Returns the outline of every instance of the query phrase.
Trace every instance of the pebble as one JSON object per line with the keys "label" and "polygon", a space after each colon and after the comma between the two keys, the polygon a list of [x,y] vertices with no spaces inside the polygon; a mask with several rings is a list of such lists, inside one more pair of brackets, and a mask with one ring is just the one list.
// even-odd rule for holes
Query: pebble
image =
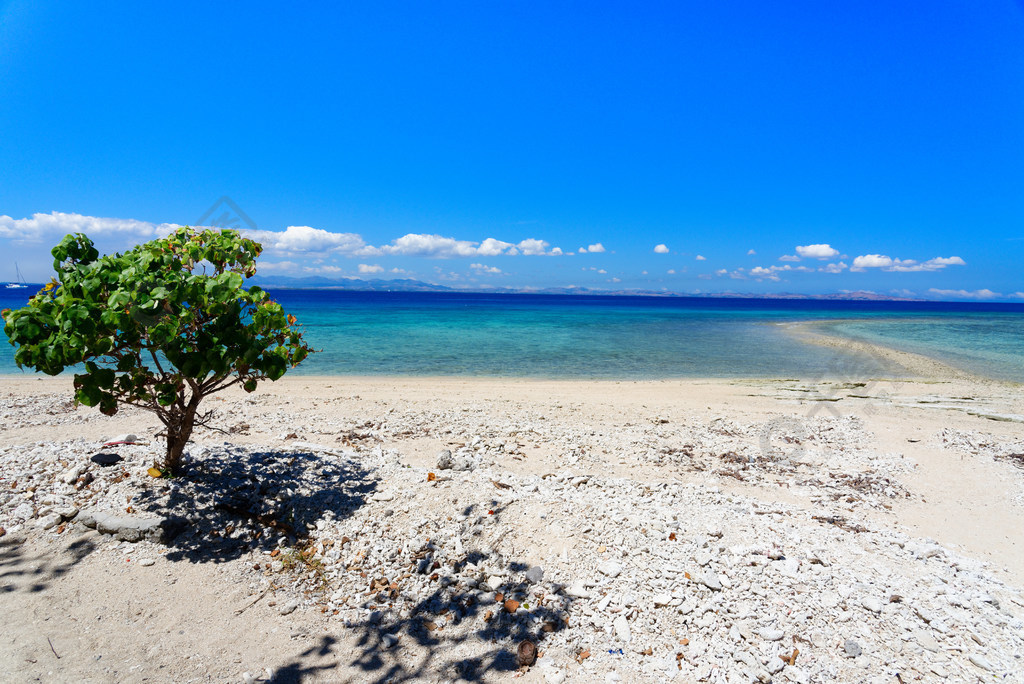
{"label": "pebble", "polygon": [[454,464],[451,451],[446,449],[439,452],[436,465],[439,470],[447,470],[452,469]]}
{"label": "pebble", "polygon": [[598,564],[597,569],[600,573],[611,578],[615,578],[619,576],[623,570],[622,565],[614,561],[609,560]]}
{"label": "pebble", "polygon": [[539,566],[533,566],[527,570],[524,576],[526,580],[532,584],[537,584],[543,581],[544,575],[544,569]]}
{"label": "pebble", "polygon": [[278,613],[283,616],[288,615],[295,611],[301,603],[297,599],[293,599],[279,607]]}
{"label": "pebble", "polygon": [[155,560],[151,558],[143,558],[138,561],[138,564],[143,567],[149,567],[155,565]]}
{"label": "pebble", "polygon": [[780,641],[785,636],[785,632],[782,630],[774,628],[765,627],[758,630],[758,635],[766,641]]}
{"label": "pebble", "polygon": [[862,655],[862,648],[856,641],[848,639],[844,641],[844,650],[847,656],[851,658],[856,658]]}

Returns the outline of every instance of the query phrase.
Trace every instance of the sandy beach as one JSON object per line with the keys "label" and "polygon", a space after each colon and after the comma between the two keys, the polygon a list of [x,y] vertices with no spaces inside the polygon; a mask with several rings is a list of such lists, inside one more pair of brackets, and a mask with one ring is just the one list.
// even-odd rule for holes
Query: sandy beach
{"label": "sandy beach", "polygon": [[[110,419],[71,402],[70,378],[0,377],[4,426],[0,452],[0,515],[5,628],[0,643],[3,681],[87,682],[186,681],[697,681],[1024,681],[1024,468],[1024,401],[1018,386],[975,378],[930,361],[882,349],[910,369],[916,379],[587,381],[291,376],[249,395],[230,391],[209,400],[222,431],[197,431],[186,476],[167,481],[145,474],[160,446],[154,417],[129,409]],[[140,542],[123,526],[134,520],[157,521]],[[527,640],[541,653],[531,666],[516,656]],[[141,444],[103,445],[131,433]]]}

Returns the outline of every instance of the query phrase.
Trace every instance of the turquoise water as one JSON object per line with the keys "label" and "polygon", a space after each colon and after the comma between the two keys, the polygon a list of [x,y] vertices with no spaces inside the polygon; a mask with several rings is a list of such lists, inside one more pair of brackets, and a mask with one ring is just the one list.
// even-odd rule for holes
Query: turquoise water
{"label": "turquoise water", "polygon": [[[1024,306],[898,302],[828,302],[796,300],[458,294],[452,293],[381,293],[287,290],[271,292],[304,326],[308,341],[320,351],[294,371],[301,374],[535,377],[542,378],[660,379],[678,377],[849,378],[899,375],[899,371],[871,354],[853,354],[802,342],[788,331],[785,324],[819,322],[827,331],[923,353],[987,376],[1024,382]],[[10,345],[0,345],[0,373],[17,372]],[[28,294],[0,293],[0,306],[22,305]]]}

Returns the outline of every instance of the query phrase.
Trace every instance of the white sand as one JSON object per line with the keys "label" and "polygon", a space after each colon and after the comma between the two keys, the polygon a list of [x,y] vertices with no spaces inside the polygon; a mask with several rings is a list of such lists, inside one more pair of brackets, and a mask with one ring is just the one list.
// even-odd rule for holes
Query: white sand
{"label": "white sand", "polygon": [[[934,540],[952,553],[987,563],[987,573],[1014,591],[1024,588],[1024,471],[994,456],[1009,454],[1021,443],[1024,400],[1017,386],[982,380],[888,350],[894,359],[933,379],[914,381],[864,379],[863,383],[834,382],[682,380],[650,382],[569,382],[449,378],[293,377],[262,386],[254,396],[232,391],[208,400],[225,428],[250,426],[229,436],[205,430],[194,435],[198,444],[282,445],[288,432],[307,442],[333,447],[352,445],[360,454],[379,447],[399,453],[402,467],[435,472],[439,449],[455,450],[489,429],[517,448],[494,461],[490,471],[518,479],[570,469],[575,476],[718,488],[723,495],[815,514],[815,497],[785,473],[738,470],[729,463],[706,459],[701,470],[678,454],[679,448],[710,433],[700,432],[718,418],[738,427],[721,444],[758,454],[763,425],[784,425],[786,434],[818,433],[814,454],[831,468],[828,435],[844,431],[835,443],[852,470],[889,477],[906,495],[867,494],[859,501],[822,504],[821,512],[871,527]],[[241,681],[242,673],[274,669],[282,681],[384,681],[390,669],[368,667],[353,633],[313,609],[302,609],[281,618],[269,597],[236,614],[257,597],[240,579],[245,558],[219,564],[167,561],[158,547],[143,543],[136,552],[69,523],[61,535],[34,529],[31,521],[3,538],[4,634],[0,639],[0,669],[7,681]],[[71,396],[70,379],[0,378],[4,426],[0,449],[28,449],[32,444],[81,440],[97,446],[114,435],[132,432],[149,439],[157,431],[154,417],[131,410],[109,419],[92,410],[62,405]],[[538,547],[516,549],[531,562],[541,562],[561,546],[545,522],[523,519]],[[949,681],[971,681],[986,674],[961,651]],[[595,674],[570,661],[557,670],[571,681],[589,681]],[[863,678],[886,674],[882,660],[864,666]],[[429,662],[414,670],[425,682],[438,680]],[[569,460],[567,446],[584,444],[588,457]],[[645,680],[637,667],[623,669],[625,679]],[[479,675],[490,681],[513,676],[494,670]],[[543,670],[534,666],[524,680],[541,682]],[[147,555],[160,561],[150,569],[136,566]],[[429,506],[439,516],[450,503],[439,500]],[[773,440],[771,447],[796,451],[795,444]],[[814,458],[800,467],[805,478],[814,472]],[[588,521],[568,517],[568,529]],[[814,663],[814,646],[801,646]],[[407,678],[411,669],[393,670]],[[821,526],[811,521],[808,535]]]}

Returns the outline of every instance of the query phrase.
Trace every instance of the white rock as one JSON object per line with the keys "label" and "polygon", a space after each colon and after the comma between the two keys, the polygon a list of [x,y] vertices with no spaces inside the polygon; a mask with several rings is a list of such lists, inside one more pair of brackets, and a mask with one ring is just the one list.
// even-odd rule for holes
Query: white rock
{"label": "white rock", "polygon": [[578,582],[571,585],[565,589],[565,593],[569,596],[576,598],[584,598],[582,599],[590,598],[592,594],[583,584]]}
{"label": "white rock", "polygon": [[41,529],[46,530],[52,529],[61,523],[62,519],[60,515],[56,513],[52,513],[45,516],[39,520],[38,524]]}
{"label": "white rock", "polygon": [[723,587],[722,584],[717,575],[713,570],[708,569],[699,580],[699,582],[708,588],[714,591],[721,591]]}
{"label": "white rock", "polygon": [[988,671],[993,671],[997,668],[986,658],[980,654],[969,654],[969,660],[978,667]]}
{"label": "white rock", "polygon": [[670,594],[664,593],[660,593],[653,596],[653,602],[656,607],[665,606],[669,605],[673,600]]}
{"label": "white rock", "polygon": [[149,567],[155,565],[155,560],[151,558],[143,558],[138,561],[138,564],[143,567]]}
{"label": "white rock", "polygon": [[609,560],[601,563],[597,566],[597,570],[601,573],[611,578],[615,578],[621,573],[623,569],[622,565],[614,561]]}
{"label": "white rock", "polygon": [[883,608],[881,601],[875,597],[871,596],[862,599],[861,603],[864,608],[875,613],[880,613]]}
{"label": "white rock", "polygon": [[501,587],[504,582],[503,578],[499,576],[493,575],[487,578],[486,582],[488,587],[492,590],[496,590]]}
{"label": "white rock", "polygon": [[556,669],[546,670],[544,674],[545,681],[549,684],[562,684],[566,681],[566,676],[562,670]]}
{"label": "white rock", "polygon": [[67,470],[61,477],[62,481],[67,484],[74,484],[83,473],[87,470],[88,466],[84,464],[79,464]]}
{"label": "white rock", "polygon": [[625,616],[619,615],[613,622],[613,627],[616,637],[624,643],[628,643],[631,638],[631,632],[629,624]]}
{"label": "white rock", "polygon": [[785,635],[783,630],[769,627],[764,627],[758,630],[758,635],[767,641],[780,641]]}
{"label": "white rock", "polygon": [[928,632],[924,630],[916,630],[914,633],[914,638],[921,647],[932,652],[938,652],[941,647],[937,640]]}

